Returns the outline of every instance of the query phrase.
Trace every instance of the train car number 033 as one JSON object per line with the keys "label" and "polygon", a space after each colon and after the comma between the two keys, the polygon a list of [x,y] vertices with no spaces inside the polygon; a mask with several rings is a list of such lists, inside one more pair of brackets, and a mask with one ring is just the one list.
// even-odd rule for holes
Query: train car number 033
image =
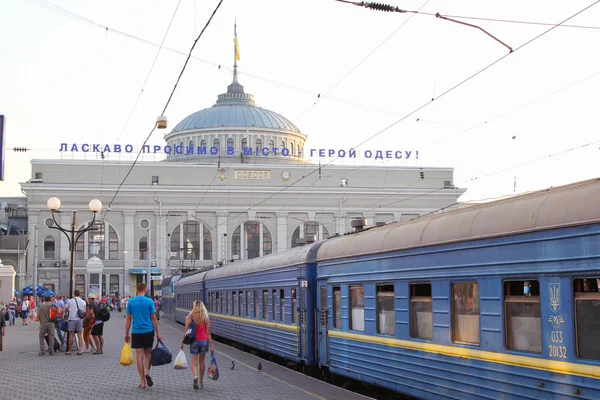
{"label": "train car number 033", "polygon": [[567,350],[566,346],[549,345],[549,355],[550,357],[561,358],[567,358]]}
{"label": "train car number 033", "polygon": [[552,331],[551,334],[551,339],[553,343],[562,343],[563,341],[563,335],[562,331]]}

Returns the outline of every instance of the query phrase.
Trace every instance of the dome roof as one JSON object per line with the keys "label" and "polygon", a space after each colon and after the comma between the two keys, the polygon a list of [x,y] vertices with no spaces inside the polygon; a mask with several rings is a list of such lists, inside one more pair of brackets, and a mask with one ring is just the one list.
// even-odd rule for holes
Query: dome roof
{"label": "dome roof", "polygon": [[210,128],[233,127],[244,128],[252,127],[291,131],[299,132],[299,130],[291,121],[277,113],[257,106],[255,103],[253,94],[244,93],[243,86],[238,83],[237,78],[237,69],[234,69],[234,76],[233,83],[228,86],[227,93],[220,94],[216,103],[210,108],[201,110],[190,115],[181,121],[171,132],[171,134],[184,131],[205,129]]}

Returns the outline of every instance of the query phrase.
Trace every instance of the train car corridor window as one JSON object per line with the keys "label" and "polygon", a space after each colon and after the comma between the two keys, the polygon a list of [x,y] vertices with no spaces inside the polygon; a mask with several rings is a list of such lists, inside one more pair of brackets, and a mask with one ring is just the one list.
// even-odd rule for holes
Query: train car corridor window
{"label": "train car corridor window", "polygon": [[224,314],[228,314],[229,312],[229,292],[225,292],[223,293],[224,295],[223,301],[224,303],[224,308],[223,312]]}
{"label": "train car corridor window", "polygon": [[280,322],[284,323],[285,299],[284,291],[282,288],[280,291]]}
{"label": "train car corridor window", "polygon": [[432,299],[431,284],[419,283],[421,284],[410,284],[410,309],[411,319],[410,324],[411,337],[429,340],[433,339],[432,306]]}
{"label": "train car corridor window", "polygon": [[538,353],[542,353],[541,315],[539,282],[535,280],[527,281],[510,281],[504,282],[505,331],[506,337],[506,348],[511,349]]}
{"label": "train car corridor window", "polygon": [[276,321],[277,320],[276,316],[277,312],[276,301],[277,303],[277,292],[278,291],[274,290],[272,292],[272,321]]}
{"label": "train car corridor window", "polygon": [[243,301],[243,292],[239,291],[241,292],[238,292],[238,316],[242,317]]}
{"label": "train car corridor window", "polygon": [[351,286],[350,289],[351,302],[350,303],[350,330],[359,331],[364,331],[364,288],[361,286]]}
{"label": "train car corridor window", "polygon": [[291,319],[293,324],[295,324],[297,320],[297,306],[296,289],[291,289],[291,308],[292,306],[291,315]]}
{"label": "train car corridor window", "polygon": [[216,311],[217,313],[221,313],[222,312],[221,301],[221,297],[219,292],[216,292]]}
{"label": "train car corridor window", "polygon": [[237,314],[238,310],[238,297],[236,292],[232,292],[232,315],[239,315]]}
{"label": "train car corridor window", "polygon": [[263,298],[263,318],[264,320],[268,320],[268,290],[263,290],[263,294],[262,292]]}
{"label": "train car corridor window", "polygon": [[454,342],[458,342],[479,345],[480,343],[480,317],[478,284],[470,282],[468,283],[452,283],[452,338]]}
{"label": "train car corridor window", "polygon": [[341,292],[340,287],[333,287],[333,316],[334,314],[333,323],[333,327],[339,329],[341,328]]}
{"label": "train car corridor window", "polygon": [[395,334],[395,318],[394,295],[394,285],[383,285],[381,286],[377,286],[377,333],[394,336]]}
{"label": "train car corridor window", "polygon": [[575,309],[575,313],[577,356],[585,359],[600,360],[600,347],[598,344],[598,337],[600,337],[600,276],[592,278],[576,279],[573,282],[573,288]]}
{"label": "train car corridor window", "polygon": [[246,291],[246,316],[247,318],[251,317],[251,291]]}
{"label": "train car corridor window", "polygon": [[259,318],[259,292],[260,291],[256,290],[254,292],[254,313],[253,317],[255,318]]}

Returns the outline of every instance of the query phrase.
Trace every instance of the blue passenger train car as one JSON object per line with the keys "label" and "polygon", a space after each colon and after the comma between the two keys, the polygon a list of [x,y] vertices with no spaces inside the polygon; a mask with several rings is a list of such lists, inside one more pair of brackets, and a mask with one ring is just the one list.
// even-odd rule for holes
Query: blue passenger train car
{"label": "blue passenger train car", "polygon": [[504,200],[376,228],[326,241],[318,250],[318,355],[320,365],[334,373],[424,399],[598,399],[600,387],[600,180],[593,180]]}
{"label": "blue passenger train car", "polygon": [[316,360],[314,317],[315,305],[313,296],[316,279],[316,256],[320,243],[249,260],[235,262],[224,267],[208,271],[204,280],[206,301],[211,316],[211,330],[214,334],[281,357],[289,360],[308,365],[314,364]]}
{"label": "blue passenger train car", "polygon": [[175,284],[175,313],[174,318],[177,322],[184,323],[188,314],[192,310],[194,300],[200,300],[205,302],[204,291],[204,280],[207,272],[200,272],[189,275],[183,275]]}
{"label": "blue passenger train car", "polygon": [[162,314],[170,318],[174,319],[175,313],[175,292],[174,287],[176,282],[180,279],[181,275],[176,275],[174,276],[165,278],[161,282],[161,300]]}

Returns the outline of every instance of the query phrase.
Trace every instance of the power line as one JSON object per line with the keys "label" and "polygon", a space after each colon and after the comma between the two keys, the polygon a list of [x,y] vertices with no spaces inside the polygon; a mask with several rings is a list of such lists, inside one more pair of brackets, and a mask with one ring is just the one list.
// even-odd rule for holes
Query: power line
{"label": "power line", "polygon": [[[216,13],[224,0],[220,0],[207,22],[202,30],[194,42],[189,52],[185,62],[178,77],[166,103],[160,115],[164,115],[166,110],[168,107],[183,74],[187,66],[193,51],[197,43],[211,22]],[[132,171],[143,151],[144,147],[156,129],[156,124],[155,124],[142,145],[135,159],[127,173],[120,184],[119,184],[117,189],[107,208],[107,213],[122,187],[125,182]]]}
{"label": "power line", "polygon": [[[300,114],[296,118],[296,120],[300,119],[301,117],[313,107],[315,106],[333,90],[350,75],[361,65],[376,52],[393,36],[409,22],[414,16],[414,14],[407,19],[395,30],[378,45],[370,52],[357,64],[340,79],[322,95],[319,93],[317,100]],[[431,0],[427,0],[418,10],[423,9]]]}
{"label": "power line", "polygon": [[170,30],[172,24],[177,13],[179,7],[181,3],[181,0],[179,0],[176,6],[171,19],[166,30],[157,52],[152,63],[145,80],[142,86],[142,88],[136,99],[132,108],[126,120],[124,125],[119,134],[116,141],[118,142],[121,136],[126,128],[129,121],[135,110],[148,82],[163,46],[166,39]]}

